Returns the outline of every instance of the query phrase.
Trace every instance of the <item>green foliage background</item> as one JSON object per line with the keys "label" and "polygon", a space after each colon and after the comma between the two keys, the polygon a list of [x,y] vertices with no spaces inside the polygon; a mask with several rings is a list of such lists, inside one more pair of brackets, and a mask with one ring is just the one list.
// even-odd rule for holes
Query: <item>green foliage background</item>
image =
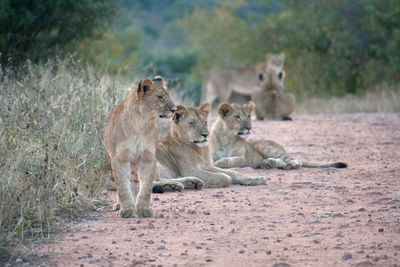
{"label": "green foliage background", "polygon": [[278,53],[282,51],[287,54],[286,68],[287,72],[286,88],[300,98],[315,96],[343,96],[347,94],[363,94],[381,83],[398,84],[400,76],[400,2],[395,0],[349,0],[327,1],[308,0],[304,1],[289,0],[283,1],[253,1],[237,0],[227,1],[209,0],[196,2],[185,0],[153,1],[125,1],[118,2],[119,9],[124,11],[124,15],[110,32],[114,35],[105,35],[104,41],[90,42],[81,51],[95,63],[109,64],[115,70],[129,75],[131,71],[141,72],[145,75],[156,74],[164,75],[173,81],[173,86],[178,88],[184,95],[192,97],[195,102],[199,101],[201,84],[208,71],[213,67],[238,66],[251,66],[263,61],[267,53]]}
{"label": "green foliage background", "polygon": [[211,68],[229,66],[251,66],[263,61],[267,53],[286,52],[287,89],[299,97],[322,96],[342,96],[346,94],[362,94],[381,83],[397,84],[400,78],[400,2],[396,0],[347,0],[329,1],[307,0],[302,1],[294,0],[275,1],[271,0],[205,0],[201,1],[179,0],[132,0],[108,1],[102,0],[70,1],[66,0],[46,1],[3,0],[0,5],[1,33],[0,45],[3,63],[10,59],[18,63],[27,57],[36,62],[56,55],[60,56],[70,53],[83,58],[92,64],[107,68],[113,73],[123,73],[129,80],[134,73],[145,75],[160,74],[166,76],[180,92],[198,102],[202,80]]}

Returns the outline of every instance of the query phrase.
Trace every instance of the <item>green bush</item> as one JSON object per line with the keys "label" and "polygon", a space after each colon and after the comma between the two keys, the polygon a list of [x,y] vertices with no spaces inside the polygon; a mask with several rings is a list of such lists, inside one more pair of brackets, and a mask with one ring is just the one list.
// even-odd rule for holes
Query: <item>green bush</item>
{"label": "green bush", "polygon": [[88,38],[92,38],[102,35],[102,31],[109,23],[116,13],[116,9],[115,0],[110,1],[106,0],[82,0],[78,1],[64,0],[54,0],[50,1],[46,0],[25,1],[15,0],[1,0],[0,5],[0,50],[2,54],[2,64],[8,63],[10,57],[13,64],[19,64],[28,58],[33,61],[44,61],[51,56],[58,55],[65,52],[73,52],[81,40]]}

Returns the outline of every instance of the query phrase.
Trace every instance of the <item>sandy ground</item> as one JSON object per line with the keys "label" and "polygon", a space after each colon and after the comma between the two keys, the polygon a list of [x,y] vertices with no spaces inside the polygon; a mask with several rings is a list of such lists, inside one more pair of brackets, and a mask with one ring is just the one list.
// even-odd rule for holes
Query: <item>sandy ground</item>
{"label": "sandy ground", "polygon": [[[295,116],[294,121],[254,122],[254,137],[274,140],[283,145],[292,156],[304,161],[323,162],[345,161],[350,166],[346,169],[304,169],[288,171],[274,169],[270,170],[237,169],[242,173],[265,176],[270,179],[267,185],[254,187],[234,186],[227,188],[152,195],[152,205],[158,215],[154,218],[119,219],[111,209],[96,212],[98,219],[74,224],[69,232],[56,234],[53,242],[41,245],[40,252],[44,254],[47,265],[69,266],[247,266],[400,266],[400,114],[356,114],[342,115]],[[115,192],[110,192],[110,197],[115,200]]]}

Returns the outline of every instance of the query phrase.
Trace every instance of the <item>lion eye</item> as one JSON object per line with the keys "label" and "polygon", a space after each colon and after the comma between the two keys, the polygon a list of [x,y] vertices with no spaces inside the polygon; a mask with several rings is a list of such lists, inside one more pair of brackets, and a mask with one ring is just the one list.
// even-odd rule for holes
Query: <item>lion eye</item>
{"label": "lion eye", "polygon": [[191,124],[194,128],[195,127],[197,126],[197,123],[194,121],[192,121]]}
{"label": "lion eye", "polygon": [[242,121],[241,120],[240,116],[236,115],[235,117],[238,121]]}
{"label": "lion eye", "polygon": [[164,102],[165,100],[163,96],[159,96],[157,97],[161,100],[160,101]]}

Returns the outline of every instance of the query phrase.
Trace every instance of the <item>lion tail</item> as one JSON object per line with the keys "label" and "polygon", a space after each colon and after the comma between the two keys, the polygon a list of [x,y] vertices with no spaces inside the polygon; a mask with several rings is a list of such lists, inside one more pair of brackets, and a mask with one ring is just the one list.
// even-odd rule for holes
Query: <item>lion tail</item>
{"label": "lion tail", "polygon": [[302,162],[302,167],[315,168],[327,167],[334,168],[346,168],[348,166],[347,164],[343,162],[329,163],[326,164],[322,163],[318,163]]}

